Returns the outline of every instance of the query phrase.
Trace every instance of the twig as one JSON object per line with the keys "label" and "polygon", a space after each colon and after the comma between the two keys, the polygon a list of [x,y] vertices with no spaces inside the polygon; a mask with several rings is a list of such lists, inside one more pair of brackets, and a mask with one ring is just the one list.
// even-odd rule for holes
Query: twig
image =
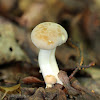
{"label": "twig", "polygon": [[88,68],[95,65],[95,62],[91,62],[89,65],[85,65],[79,66],[75,69],[69,77],[70,80],[76,73],[77,73],[79,69]]}

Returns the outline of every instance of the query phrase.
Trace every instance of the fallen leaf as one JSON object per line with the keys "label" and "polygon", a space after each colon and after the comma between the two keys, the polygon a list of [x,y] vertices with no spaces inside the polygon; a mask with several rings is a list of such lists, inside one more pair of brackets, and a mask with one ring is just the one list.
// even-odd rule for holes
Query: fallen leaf
{"label": "fallen leaf", "polygon": [[4,94],[2,98],[0,99],[3,100],[6,95],[7,94],[16,93],[20,93],[21,95],[20,84],[17,84],[17,85],[10,87],[4,87],[0,86],[0,91],[4,92]]}
{"label": "fallen leaf", "polygon": [[39,79],[35,77],[31,76],[23,78],[23,82],[27,84],[38,83],[44,83],[44,81],[42,81]]}
{"label": "fallen leaf", "polygon": [[80,92],[72,87],[70,84],[69,77],[68,77],[66,72],[61,70],[60,71],[58,74],[59,79],[61,80],[69,95],[75,96],[76,95],[80,94]]}

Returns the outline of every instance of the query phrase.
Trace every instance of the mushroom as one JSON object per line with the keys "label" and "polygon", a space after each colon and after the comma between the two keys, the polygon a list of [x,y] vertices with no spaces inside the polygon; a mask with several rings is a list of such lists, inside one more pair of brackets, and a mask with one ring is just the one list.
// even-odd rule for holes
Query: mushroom
{"label": "mushroom", "polygon": [[31,35],[31,39],[33,43],[36,47],[40,49],[38,59],[39,64],[40,68],[41,71],[46,84],[46,87],[48,88],[52,87],[55,83],[63,84],[62,83],[58,77],[59,70],[55,57],[55,53],[56,47],[66,42],[66,41],[68,37],[66,30],[60,25],[56,23],[52,22],[45,22],[41,23],[35,27],[32,31]]}

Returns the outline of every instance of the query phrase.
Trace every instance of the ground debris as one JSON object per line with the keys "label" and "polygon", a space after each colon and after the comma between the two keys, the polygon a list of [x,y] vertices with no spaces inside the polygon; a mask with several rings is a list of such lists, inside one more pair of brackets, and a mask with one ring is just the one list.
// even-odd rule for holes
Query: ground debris
{"label": "ground debris", "polygon": [[68,93],[70,95],[74,96],[80,94],[80,92],[72,87],[71,87],[70,83],[69,78],[66,73],[67,72],[61,71],[60,71],[58,75],[59,78],[62,82]]}
{"label": "ground debris", "polygon": [[[0,0],[0,87],[0,100],[4,97],[4,100],[100,100],[100,77],[99,73],[100,67],[100,0]],[[30,38],[31,32],[34,27],[38,24],[42,22],[48,22],[46,21],[52,22],[56,22],[63,26],[68,33],[68,39],[66,43],[61,46],[57,47],[56,56],[58,65],[60,70],[59,77],[63,84],[61,85],[57,83],[51,88],[45,88],[45,83],[42,76],[39,72],[38,55],[39,49],[34,46]],[[21,87],[17,84],[15,85],[18,80],[19,76]],[[95,64],[97,64],[93,68],[85,69]],[[69,45],[68,42],[72,42],[72,45]],[[10,86],[15,86],[16,87],[7,87]],[[16,92],[21,94],[15,94]],[[76,76],[74,75],[78,72]],[[82,44],[82,46],[78,44]]]}
{"label": "ground debris", "polygon": [[[67,92],[65,92],[66,87],[65,89],[61,84],[61,86],[58,84],[57,84],[52,88],[45,88],[41,87],[37,88],[31,88],[21,87],[22,94],[20,95],[16,95],[14,94],[9,96],[4,99],[5,100],[19,100],[17,99],[24,100],[99,100],[100,98],[100,96],[97,94],[93,93],[89,92],[91,93],[84,92],[88,90],[86,89],[85,91],[81,90],[80,89],[80,94],[76,95],[71,95]],[[74,88],[75,90],[75,87]]]}
{"label": "ground debris", "polygon": [[44,88],[40,87],[36,90],[36,91],[33,96],[30,97],[29,100],[44,100],[45,91]]}
{"label": "ground debris", "polygon": [[25,87],[21,89],[22,94],[31,96],[34,95],[35,91],[36,93],[37,88],[29,88]]}
{"label": "ground debris", "polygon": [[8,100],[29,100],[25,95],[23,96],[16,95],[12,95],[10,96],[9,96]]}
{"label": "ground debris", "polygon": [[70,80],[69,78],[66,73],[67,72],[61,71],[60,71],[58,75],[58,76],[61,80],[66,90],[68,95],[72,97],[70,98],[77,98],[77,99],[74,100],[79,100],[81,99],[78,99],[78,97],[82,99],[81,100],[98,100],[100,99],[100,96],[99,95],[94,93],[95,92],[92,92],[80,85],[80,84],[77,79],[76,80],[73,76]]}
{"label": "ground debris", "polygon": [[67,100],[66,96],[63,90],[62,90],[58,88],[54,88],[56,87],[50,89],[50,88],[45,89],[45,93],[46,91],[45,95],[45,99],[48,100]]}

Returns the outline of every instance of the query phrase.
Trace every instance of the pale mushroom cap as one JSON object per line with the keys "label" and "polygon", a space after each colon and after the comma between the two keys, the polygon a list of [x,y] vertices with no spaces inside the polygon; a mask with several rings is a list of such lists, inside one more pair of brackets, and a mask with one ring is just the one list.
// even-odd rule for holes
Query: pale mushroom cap
{"label": "pale mushroom cap", "polygon": [[56,80],[55,76],[51,75],[47,75],[46,77],[45,75],[45,80],[46,84],[55,84],[57,82],[57,78]]}
{"label": "pale mushroom cap", "polygon": [[44,22],[42,23],[41,23],[34,28],[32,32],[31,37],[33,44],[38,48],[48,50],[46,49],[50,50],[48,49],[53,49],[58,46],[66,42],[66,41],[68,37],[66,30],[60,25],[52,22]]}

